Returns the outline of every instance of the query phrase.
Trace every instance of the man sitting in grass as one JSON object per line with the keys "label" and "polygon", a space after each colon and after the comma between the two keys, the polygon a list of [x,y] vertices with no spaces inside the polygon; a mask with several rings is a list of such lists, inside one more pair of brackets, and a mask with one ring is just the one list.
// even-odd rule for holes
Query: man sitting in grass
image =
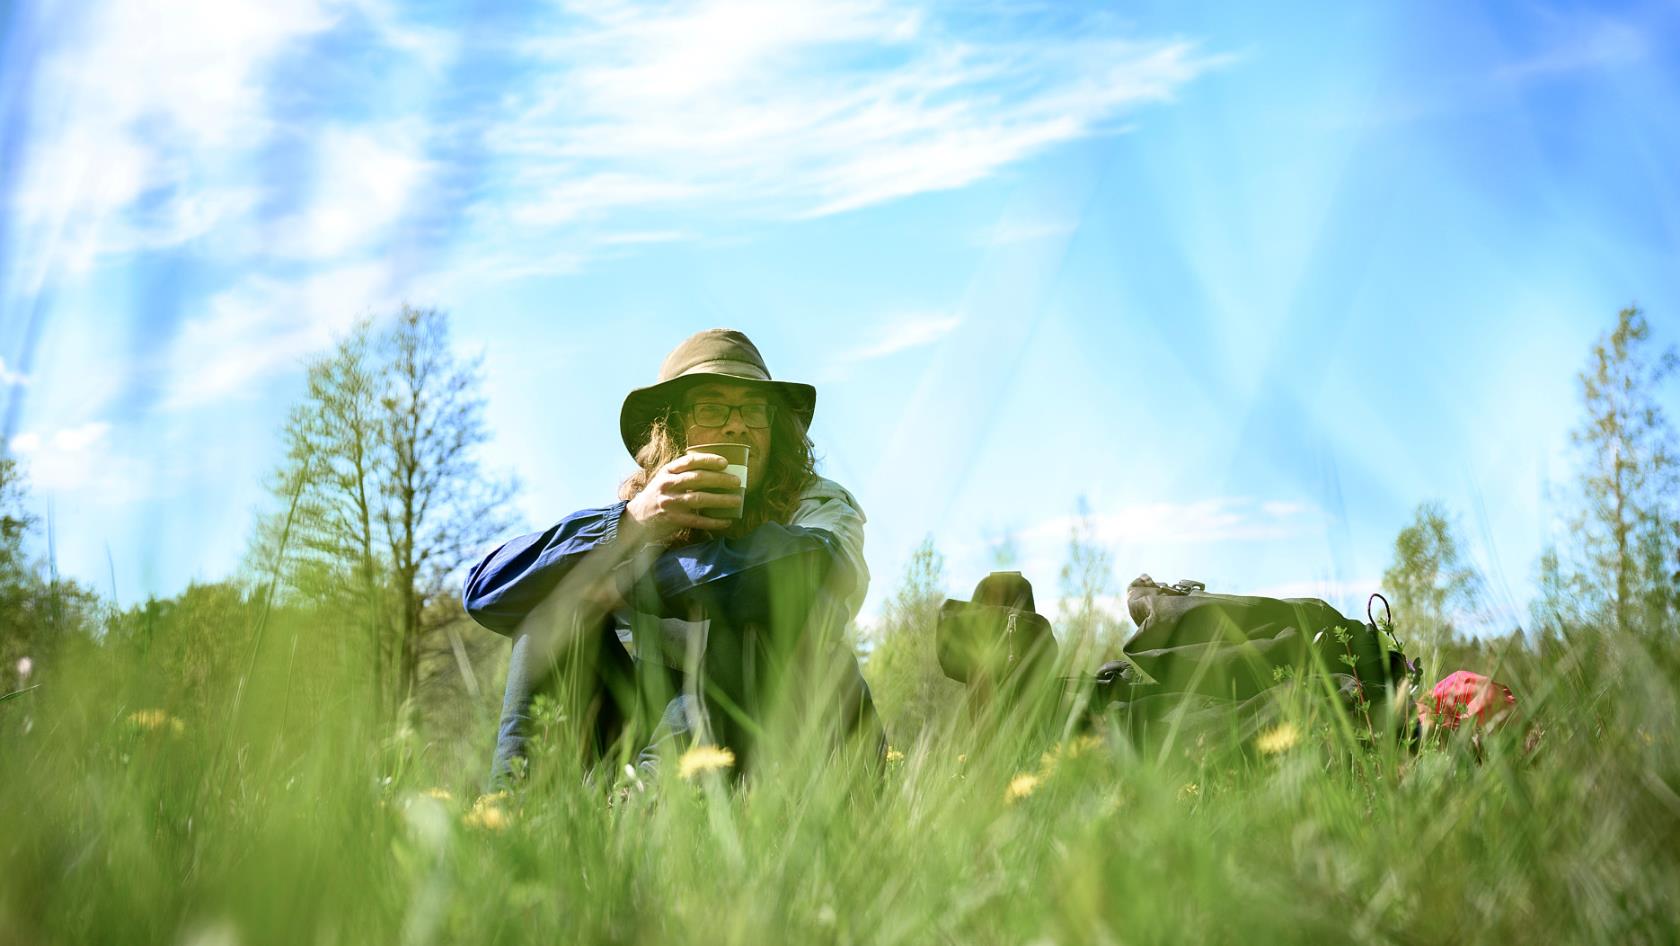
{"label": "man sitting in grass", "polygon": [[[870,696],[842,632],[865,598],[868,576],[862,553],[864,515],[848,491],[815,473],[809,430],[816,391],[806,384],[772,380],[756,347],[739,331],[709,330],[690,337],[666,358],[656,384],[630,392],[620,412],[621,437],[640,468],[621,485],[619,503],[577,511],[546,530],[510,540],[477,564],[466,581],[463,601],[472,618],[514,641],[491,775],[493,788],[523,771],[533,727],[532,700],[543,693],[557,701],[562,747],[586,767],[606,759],[616,769],[639,749],[647,766],[664,750],[703,741],[748,754],[772,726],[798,720],[880,741]],[[714,443],[725,453],[746,446],[745,489],[726,456],[689,447]]]}

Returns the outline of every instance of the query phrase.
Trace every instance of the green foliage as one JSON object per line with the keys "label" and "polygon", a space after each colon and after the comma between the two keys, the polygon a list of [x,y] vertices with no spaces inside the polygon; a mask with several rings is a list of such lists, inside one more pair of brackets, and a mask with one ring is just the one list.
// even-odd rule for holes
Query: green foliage
{"label": "green foliage", "polygon": [[1672,627],[1670,619],[1680,605],[1680,463],[1674,429],[1661,403],[1666,384],[1680,366],[1680,355],[1673,348],[1653,353],[1650,326],[1638,308],[1630,307],[1619,312],[1616,327],[1593,346],[1587,367],[1579,377],[1584,416],[1572,439],[1581,456],[1580,505],[1569,526],[1579,546],[1549,552],[1542,564],[1541,582],[1547,594],[1538,611],[1543,626],[1584,614],[1621,629]]}
{"label": "green foliage", "polygon": [[1433,672],[1440,648],[1453,642],[1459,633],[1456,619],[1474,606],[1481,579],[1463,559],[1455,522],[1440,501],[1427,501],[1418,505],[1412,521],[1396,537],[1393,562],[1383,575],[1383,587],[1392,598],[1395,634]]}
{"label": "green foliage", "polygon": [[[246,581],[203,584],[113,615],[105,625],[91,593],[42,577],[21,552],[26,529],[14,467],[0,460],[0,643],[37,654],[52,684],[0,704],[0,939],[10,942],[817,942],[1435,942],[1465,937],[1495,941],[1676,942],[1680,933],[1680,616],[1648,593],[1663,573],[1662,501],[1618,461],[1607,467],[1643,517],[1624,518],[1630,555],[1602,556],[1615,532],[1602,517],[1584,568],[1554,551],[1541,565],[1557,636],[1470,641],[1450,632],[1456,596],[1469,588],[1445,511],[1426,503],[1399,539],[1391,587],[1406,589],[1396,610],[1436,622],[1445,664],[1482,669],[1517,692],[1517,715],[1498,728],[1433,733],[1414,751],[1351,739],[1348,715],[1284,678],[1261,732],[1202,726],[1139,745],[1112,728],[1056,741],[1013,714],[979,722],[962,711],[963,690],[940,675],[933,647],[944,565],[930,538],[918,550],[874,637],[866,671],[899,753],[882,765],[812,740],[788,740],[760,771],[736,782],[696,761],[586,780],[551,757],[515,795],[472,801],[489,756],[496,669],[475,648],[453,596],[436,592],[460,518],[482,501],[440,485],[471,473],[472,387],[399,383],[454,376],[437,318],[408,312],[394,329],[407,343],[365,327],[311,370],[311,393],[286,429],[292,457],[274,480],[282,508],[259,533]],[[1059,627],[1077,668],[1124,632],[1107,610],[1113,570],[1083,505],[1062,575]],[[413,691],[455,686],[454,717],[384,713],[388,684],[368,672],[375,655],[399,675],[406,657],[374,646],[409,625],[438,645],[415,654]],[[555,702],[537,706],[537,754],[563,755],[575,721]],[[427,455],[417,433],[451,426],[466,433]],[[831,705],[819,686],[793,695],[803,706]],[[1635,350],[1637,327],[1624,315],[1623,349]]]}
{"label": "green foliage", "polygon": [[945,677],[938,663],[935,634],[939,609],[944,599],[944,560],[928,535],[913,552],[904,577],[871,636],[873,644],[863,668],[893,745],[908,746],[937,726],[949,721],[961,701],[961,686]]}
{"label": "green foliage", "polygon": [[260,603],[236,582],[195,583],[172,599],[153,599],[113,616],[107,629],[107,646],[126,656],[150,683],[148,701],[200,714],[212,712],[227,703],[244,669],[243,661],[260,618]]}
{"label": "green foliage", "polygon": [[[484,476],[476,463],[477,448],[486,440],[478,363],[457,358],[450,348],[446,316],[435,310],[407,307],[383,322],[364,321],[308,367],[306,393],[292,411],[283,432],[287,457],[270,482],[276,509],[259,523],[248,558],[248,579],[258,588],[274,583],[277,599],[292,606],[317,608],[341,614],[339,645],[360,657],[375,682],[373,694],[382,712],[424,696],[428,686],[458,680],[469,697],[480,695],[471,650],[483,655],[492,642],[482,635],[462,635],[463,616],[455,600],[458,570],[510,525],[511,484]],[[446,686],[442,706],[463,690]]]}
{"label": "green foliage", "polygon": [[[148,656],[126,638],[78,639],[63,655],[79,669],[33,704],[0,703],[0,928],[10,942],[1435,942],[1473,935],[1495,941],[1672,942],[1680,934],[1680,653],[1597,632],[1639,659],[1611,666],[1581,661],[1573,650],[1467,643],[1461,658],[1513,686],[1520,715],[1480,738],[1429,739],[1416,753],[1350,746],[1337,735],[1336,719],[1282,706],[1280,723],[1250,738],[1212,729],[1160,746],[1138,746],[1107,730],[1055,744],[1004,727],[927,729],[927,735],[877,773],[807,747],[744,783],[671,769],[642,779],[589,785],[553,766],[519,794],[474,803],[488,742],[470,766],[416,729],[371,723],[366,711],[369,681],[329,640],[328,615],[280,606],[235,643],[232,663],[250,670],[237,713],[228,697],[159,684],[153,678],[192,669]],[[262,604],[223,588],[199,587],[186,600],[152,609],[152,655],[172,626],[260,616]]]}
{"label": "green foliage", "polygon": [[1059,573],[1061,600],[1055,623],[1060,645],[1059,662],[1072,673],[1089,672],[1105,660],[1118,655],[1129,628],[1129,621],[1114,615],[1110,610],[1115,587],[1111,555],[1097,538],[1095,524],[1088,501],[1081,496],[1077,503],[1077,515],[1070,532],[1067,556]]}
{"label": "green foliage", "polygon": [[10,457],[0,457],[0,697],[43,684],[60,668],[59,651],[72,639],[97,635],[105,610],[97,595],[77,582],[53,574],[49,563],[30,562],[24,542],[38,522],[24,507],[24,480],[21,468]]}

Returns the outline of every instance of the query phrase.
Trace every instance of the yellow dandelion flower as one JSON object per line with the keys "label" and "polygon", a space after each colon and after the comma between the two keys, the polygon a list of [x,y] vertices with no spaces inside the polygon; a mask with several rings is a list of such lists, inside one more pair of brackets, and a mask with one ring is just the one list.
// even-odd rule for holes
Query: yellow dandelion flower
{"label": "yellow dandelion flower", "polygon": [[686,751],[679,759],[679,774],[682,779],[689,780],[705,772],[732,767],[736,761],[734,753],[729,748],[707,745],[697,745]]}
{"label": "yellow dandelion flower", "polygon": [[1075,758],[1104,745],[1101,737],[1094,735],[1088,734],[1079,737],[1068,743],[1067,754],[1069,758]]}
{"label": "yellow dandelion flower", "polygon": [[1041,779],[1037,774],[1023,773],[1016,776],[1009,784],[1006,790],[1006,800],[1013,802],[1031,795],[1041,783]]}
{"label": "yellow dandelion flower", "polygon": [[453,802],[454,798],[450,791],[441,787],[433,787],[422,792],[421,794],[447,804]]}
{"label": "yellow dandelion flower", "polygon": [[509,791],[504,789],[493,793],[478,796],[474,803],[474,807],[481,807],[491,805],[496,805],[508,800],[511,796]]}
{"label": "yellow dandelion flower", "polygon": [[905,755],[902,751],[895,748],[889,747],[886,753],[885,759],[887,763],[892,764],[903,763]]}
{"label": "yellow dandelion flower", "polygon": [[469,826],[498,831],[506,828],[510,820],[504,809],[494,804],[477,805],[462,818],[463,822]]}
{"label": "yellow dandelion flower", "polygon": [[1271,755],[1285,752],[1299,743],[1300,735],[1298,729],[1291,722],[1285,722],[1261,733],[1257,738],[1256,745],[1261,754]]}
{"label": "yellow dandelion flower", "polygon": [[1178,795],[1179,800],[1192,800],[1200,797],[1200,789],[1198,783],[1187,783],[1180,788]]}
{"label": "yellow dandelion flower", "polygon": [[172,716],[162,709],[153,708],[134,711],[125,719],[131,727],[151,732],[167,730],[173,735],[178,736],[184,732],[185,727],[183,721]]}

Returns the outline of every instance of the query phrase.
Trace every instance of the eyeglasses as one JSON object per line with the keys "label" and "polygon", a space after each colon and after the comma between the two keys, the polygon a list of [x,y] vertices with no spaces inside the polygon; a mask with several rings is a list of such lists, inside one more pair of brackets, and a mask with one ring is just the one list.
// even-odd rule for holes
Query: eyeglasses
{"label": "eyeglasses", "polygon": [[770,426],[774,413],[774,405],[762,403],[731,405],[720,403],[704,402],[691,405],[685,411],[691,423],[697,427],[714,428],[725,426],[734,412],[738,411],[745,426],[752,429],[761,429]]}

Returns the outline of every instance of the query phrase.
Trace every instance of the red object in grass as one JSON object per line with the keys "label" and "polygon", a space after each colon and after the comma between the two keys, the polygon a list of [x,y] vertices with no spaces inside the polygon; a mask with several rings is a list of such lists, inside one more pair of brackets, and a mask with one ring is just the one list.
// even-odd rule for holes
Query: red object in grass
{"label": "red object in grass", "polygon": [[1430,694],[1430,701],[1419,701],[1420,718],[1424,723],[1455,730],[1462,721],[1473,717],[1478,726],[1499,722],[1515,704],[1515,698],[1509,688],[1480,674],[1465,670],[1459,670],[1447,676],[1434,686]]}

